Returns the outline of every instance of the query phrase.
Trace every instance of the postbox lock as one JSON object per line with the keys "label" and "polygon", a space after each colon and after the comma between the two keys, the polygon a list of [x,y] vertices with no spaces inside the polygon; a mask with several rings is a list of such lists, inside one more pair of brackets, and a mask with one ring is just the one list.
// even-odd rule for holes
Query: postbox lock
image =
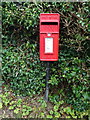
{"label": "postbox lock", "polygon": [[47,33],[47,36],[51,36],[51,33]]}

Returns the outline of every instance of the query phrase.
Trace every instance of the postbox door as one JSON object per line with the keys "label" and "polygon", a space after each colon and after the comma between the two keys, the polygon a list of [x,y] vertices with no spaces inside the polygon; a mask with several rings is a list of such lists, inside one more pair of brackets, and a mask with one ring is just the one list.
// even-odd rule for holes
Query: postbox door
{"label": "postbox door", "polygon": [[[45,33],[44,33],[40,35],[40,60],[45,61],[50,61],[48,60],[53,61],[57,61],[58,59],[58,45],[59,41],[58,38],[58,34],[51,33],[53,34],[49,33],[47,34]],[[51,36],[48,36],[49,35]]]}

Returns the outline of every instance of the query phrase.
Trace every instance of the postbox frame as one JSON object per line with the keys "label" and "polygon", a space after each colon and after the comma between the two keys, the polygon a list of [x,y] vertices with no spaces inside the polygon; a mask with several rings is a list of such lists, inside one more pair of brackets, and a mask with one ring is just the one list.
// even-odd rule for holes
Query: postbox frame
{"label": "postbox frame", "polygon": [[[58,59],[58,53],[56,52],[55,54],[55,42],[57,41],[56,45],[57,47],[57,51],[59,51],[59,30],[60,22],[59,24],[60,20],[60,15],[57,13],[41,13],[40,16],[40,59],[42,61],[57,61]],[[51,53],[52,52],[48,53],[50,52],[46,53],[45,52],[45,38],[53,38],[53,52]],[[53,25],[53,22],[56,26],[57,30],[56,31],[52,31],[51,33],[51,31],[47,32],[49,31],[41,31],[44,29],[41,28],[42,26],[43,25],[46,23],[44,22],[48,23],[52,23]],[[51,16],[49,15],[53,16],[56,15],[58,19],[55,20],[52,19],[48,20],[42,20],[41,17],[42,16],[46,15],[44,16]],[[51,35],[50,36],[46,35],[50,33]],[[42,58],[42,56],[45,56],[45,58]],[[51,58],[48,58],[48,56],[51,56]],[[57,38],[58,39],[55,38],[56,36]],[[55,17],[53,18],[55,19]],[[44,24],[42,24],[43,22]]]}

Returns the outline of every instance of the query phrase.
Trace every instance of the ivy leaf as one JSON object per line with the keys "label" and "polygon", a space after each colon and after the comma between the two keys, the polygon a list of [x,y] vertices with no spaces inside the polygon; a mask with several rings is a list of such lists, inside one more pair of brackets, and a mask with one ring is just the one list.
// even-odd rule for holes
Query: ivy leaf
{"label": "ivy leaf", "polygon": [[2,106],[3,108],[1,101],[0,103],[0,109],[2,109]]}

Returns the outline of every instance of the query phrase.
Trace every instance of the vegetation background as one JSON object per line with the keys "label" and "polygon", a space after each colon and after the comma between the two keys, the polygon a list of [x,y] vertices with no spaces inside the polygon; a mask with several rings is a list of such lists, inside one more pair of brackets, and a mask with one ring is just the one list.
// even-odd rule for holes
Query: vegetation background
{"label": "vegetation background", "polygon": [[[1,95],[2,101],[4,107],[9,106],[11,100],[13,99],[9,100],[10,96],[10,88],[15,95],[24,96],[22,97],[29,96],[32,100],[34,96],[41,95],[43,96],[45,90],[45,86],[46,66],[45,62],[41,62],[39,59],[39,19],[40,13],[60,13],[60,40],[59,48],[60,46],[59,55],[59,60],[56,62],[51,62],[50,77],[49,83],[50,91],[49,96],[50,102],[54,105],[54,109],[48,114],[42,112],[38,117],[65,117],[74,118],[82,118],[85,116],[89,116],[90,111],[89,106],[90,108],[90,36],[89,38],[90,32],[90,25],[89,21],[90,15],[90,2],[77,2],[73,3],[67,2],[69,3],[61,2],[39,2],[35,3],[31,2],[2,2],[2,42],[3,50],[2,59],[3,57],[2,64],[2,87],[4,90],[3,94]],[[24,116],[29,116],[31,112],[31,108],[22,108],[24,109],[19,108],[17,109],[18,105],[15,107],[11,107],[16,114],[21,110],[25,109],[29,109],[27,115],[25,111],[23,112]],[[7,103],[3,98],[6,94]],[[69,107],[66,107],[65,104],[69,104]],[[5,89],[7,85],[9,90]],[[19,103],[23,103],[20,100]],[[44,107],[46,105],[44,102]],[[10,105],[13,106],[13,104]],[[2,109],[2,104],[1,107]],[[33,116],[36,117],[38,116]]]}

